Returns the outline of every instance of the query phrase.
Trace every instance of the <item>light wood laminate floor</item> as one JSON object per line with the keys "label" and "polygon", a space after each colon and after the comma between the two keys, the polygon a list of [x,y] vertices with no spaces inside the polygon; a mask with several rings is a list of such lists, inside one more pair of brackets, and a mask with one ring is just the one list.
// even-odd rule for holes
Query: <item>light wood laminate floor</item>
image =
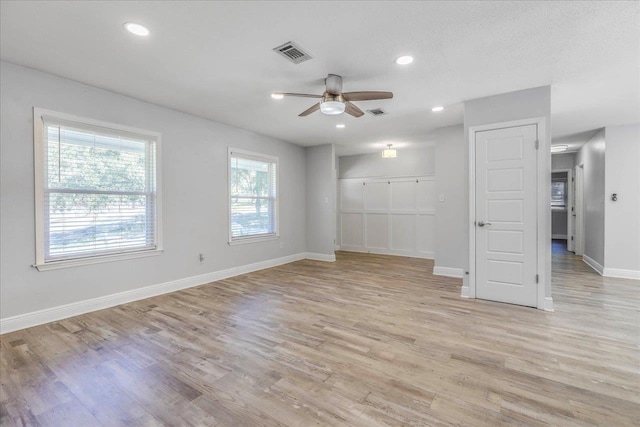
{"label": "light wood laminate floor", "polygon": [[492,302],[460,299],[460,280],[431,275],[433,263],[428,260],[339,252],[336,263],[302,261],[1,336],[1,425],[93,426],[214,425],[228,426],[273,425],[301,426],[322,425],[372,426],[385,425],[445,426],[449,425],[492,426],[506,425],[607,426],[639,425],[640,420],[639,281],[601,278],[575,256],[559,251],[554,255],[554,313]]}

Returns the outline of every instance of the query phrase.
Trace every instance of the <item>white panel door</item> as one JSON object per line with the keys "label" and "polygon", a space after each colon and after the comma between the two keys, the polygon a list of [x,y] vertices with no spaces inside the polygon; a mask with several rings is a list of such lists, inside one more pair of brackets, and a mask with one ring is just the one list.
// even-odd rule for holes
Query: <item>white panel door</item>
{"label": "white panel door", "polygon": [[476,204],[476,298],[537,307],[537,216],[536,151],[537,125],[527,125],[479,132],[475,133],[476,167],[475,184]]}

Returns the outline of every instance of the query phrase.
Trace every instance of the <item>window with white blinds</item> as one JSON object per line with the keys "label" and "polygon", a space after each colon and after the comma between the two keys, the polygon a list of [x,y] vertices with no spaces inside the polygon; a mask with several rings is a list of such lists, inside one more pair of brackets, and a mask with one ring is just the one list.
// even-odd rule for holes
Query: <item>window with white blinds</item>
{"label": "window with white blinds", "polygon": [[41,131],[40,138],[36,132],[36,167],[40,168],[36,185],[36,204],[38,212],[38,244],[36,266],[70,261],[159,250],[159,208],[157,166],[158,134],[136,132],[122,126],[75,118],[68,120],[65,115],[53,113],[36,116],[37,132]]}
{"label": "window with white blinds", "polygon": [[229,192],[230,222],[229,239],[231,243],[236,242],[251,241],[257,238],[269,238],[278,236],[278,199],[277,180],[278,158],[233,149],[229,149]]}

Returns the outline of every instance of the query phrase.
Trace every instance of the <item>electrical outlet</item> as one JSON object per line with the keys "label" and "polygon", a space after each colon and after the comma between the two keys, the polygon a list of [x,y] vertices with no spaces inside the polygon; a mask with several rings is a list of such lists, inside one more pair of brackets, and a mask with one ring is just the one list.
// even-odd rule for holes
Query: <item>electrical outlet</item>
{"label": "electrical outlet", "polygon": [[444,202],[445,200],[445,196],[444,194],[440,194],[439,197],[439,202]]}
{"label": "electrical outlet", "polygon": [[204,256],[205,255],[201,253],[200,255],[199,253],[199,260],[201,264],[204,263],[205,259]]}

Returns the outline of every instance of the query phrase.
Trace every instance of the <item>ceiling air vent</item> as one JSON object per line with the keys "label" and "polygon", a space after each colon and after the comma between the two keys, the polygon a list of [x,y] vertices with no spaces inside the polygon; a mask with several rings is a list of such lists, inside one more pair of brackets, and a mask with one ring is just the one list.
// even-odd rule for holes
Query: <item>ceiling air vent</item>
{"label": "ceiling air vent", "polygon": [[278,53],[293,63],[298,64],[307,61],[313,57],[296,44],[290,41],[284,44],[273,49],[277,53]]}
{"label": "ceiling air vent", "polygon": [[380,108],[375,108],[377,109],[365,110],[372,115],[376,116],[385,115],[386,113],[385,111]]}

